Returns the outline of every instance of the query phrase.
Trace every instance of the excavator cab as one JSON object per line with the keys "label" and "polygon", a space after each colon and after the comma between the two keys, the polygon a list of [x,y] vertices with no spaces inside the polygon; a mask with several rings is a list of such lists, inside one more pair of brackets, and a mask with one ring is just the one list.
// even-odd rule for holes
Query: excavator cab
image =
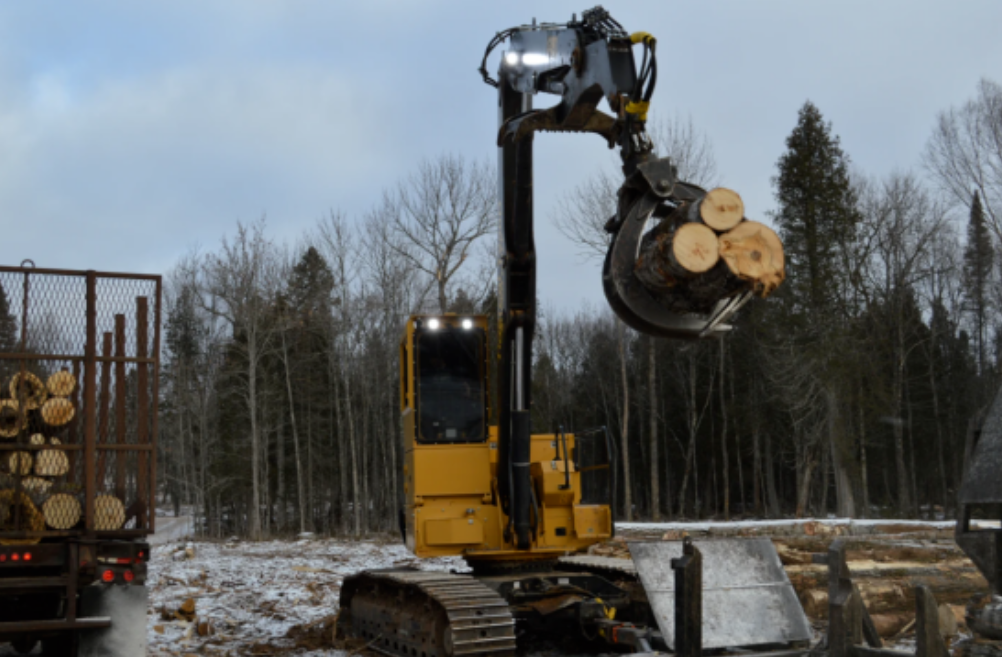
{"label": "excavator cab", "polygon": [[531,542],[529,549],[517,549],[511,530],[510,512],[499,494],[499,479],[506,474],[499,458],[498,426],[490,424],[490,359],[498,354],[488,344],[488,318],[482,315],[413,315],[407,323],[400,345],[401,411],[404,454],[404,534],[407,545],[419,556],[461,555],[476,568],[507,561],[553,559],[570,551],[579,550],[612,535],[612,520],[608,484],[603,488],[596,480],[608,475],[611,448],[604,431],[577,436],[558,430],[553,433],[532,435],[526,467],[529,475]]}

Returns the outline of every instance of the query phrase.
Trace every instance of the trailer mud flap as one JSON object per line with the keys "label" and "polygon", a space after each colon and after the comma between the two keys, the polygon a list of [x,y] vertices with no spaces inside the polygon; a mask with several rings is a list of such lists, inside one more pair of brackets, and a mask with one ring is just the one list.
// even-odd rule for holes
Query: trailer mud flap
{"label": "trailer mud flap", "polygon": [[[809,622],[779,559],[773,543],[767,538],[754,539],[711,540],[699,542],[696,546],[703,555],[703,607],[702,648],[740,647],[808,641],[812,635]],[[682,542],[653,542],[630,542],[630,551],[659,627],[669,647],[675,649],[675,574],[670,561],[683,556]]]}
{"label": "trailer mud flap", "polygon": [[79,638],[79,657],[145,657],[147,645],[147,618],[148,594],[146,586],[130,585],[109,585],[97,583],[83,589],[80,603],[82,616],[103,616],[111,618],[111,626],[103,629],[81,632]]}

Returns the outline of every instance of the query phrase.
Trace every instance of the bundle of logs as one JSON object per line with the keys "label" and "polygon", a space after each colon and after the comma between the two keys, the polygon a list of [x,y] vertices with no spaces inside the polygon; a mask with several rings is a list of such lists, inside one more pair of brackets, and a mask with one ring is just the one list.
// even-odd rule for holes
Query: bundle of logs
{"label": "bundle of logs", "polygon": [[682,204],[660,219],[660,223],[643,238],[635,270],[637,278],[663,305],[680,314],[710,312],[718,302],[749,290],[763,299],[776,289],[785,277],[784,250],[776,233],[766,225],[744,218],[744,203],[736,192],[725,188],[715,188],[696,202]]}
{"label": "bundle of logs", "polygon": [[[0,533],[6,530],[36,532],[71,529],[80,523],[84,513],[79,499],[82,489],[78,482],[70,481],[74,473],[67,451],[59,447],[63,444],[58,436],[69,428],[77,414],[76,404],[72,396],[77,387],[77,379],[70,371],[60,370],[43,381],[30,371],[15,374],[3,393],[10,396],[0,400],[0,444],[26,446],[31,449],[9,449],[0,451]],[[124,502],[112,495],[100,495],[95,498],[95,529],[112,530],[121,528],[125,521]],[[0,543],[36,543],[41,537],[22,539],[0,539]]]}

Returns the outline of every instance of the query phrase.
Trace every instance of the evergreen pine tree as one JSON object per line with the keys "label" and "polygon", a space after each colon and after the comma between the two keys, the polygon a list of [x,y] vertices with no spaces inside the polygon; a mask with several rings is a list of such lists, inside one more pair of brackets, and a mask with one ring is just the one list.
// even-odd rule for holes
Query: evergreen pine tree
{"label": "evergreen pine tree", "polygon": [[0,283],[0,352],[13,352],[18,348],[17,321],[15,317],[10,311],[8,296]]}
{"label": "evergreen pine tree", "polygon": [[797,316],[807,312],[829,320],[846,282],[840,266],[839,250],[851,243],[860,217],[854,192],[850,184],[848,169],[849,160],[840,147],[839,138],[831,133],[831,125],[825,123],[818,108],[809,101],[801,108],[797,125],[786,141],[788,151],[778,160],[779,173],[774,180],[779,208],[774,217],[779,227],[787,259],[787,296],[795,305]]}
{"label": "evergreen pine tree", "polygon": [[967,243],[964,256],[963,276],[967,309],[972,315],[975,334],[974,339],[979,373],[985,373],[985,353],[986,323],[989,301],[989,288],[994,260],[993,246],[979,194],[975,190],[971,206],[967,234]]}

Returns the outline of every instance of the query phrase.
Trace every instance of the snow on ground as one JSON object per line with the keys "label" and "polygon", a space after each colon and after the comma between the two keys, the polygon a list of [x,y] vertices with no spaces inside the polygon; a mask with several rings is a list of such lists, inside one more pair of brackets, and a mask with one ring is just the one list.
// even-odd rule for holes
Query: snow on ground
{"label": "snow on ground", "polygon": [[[153,550],[149,573],[150,609],[148,619],[149,655],[252,655],[256,654],[335,655],[340,651],[306,649],[317,645],[320,633],[330,630],[330,619],[336,612],[341,582],[345,576],[365,569],[410,566],[428,570],[467,570],[461,558],[417,560],[400,544],[377,540],[352,541],[320,539],[314,540],[250,542],[244,541],[190,543],[195,557],[176,561],[173,554],[183,550],[185,544],[157,545]],[[175,613],[189,597],[195,601],[196,622],[178,619]],[[312,631],[312,640],[306,640],[304,630]],[[208,623],[214,632],[209,635],[203,623]],[[297,648],[296,636],[304,639]],[[294,637],[286,637],[291,629]]]}

